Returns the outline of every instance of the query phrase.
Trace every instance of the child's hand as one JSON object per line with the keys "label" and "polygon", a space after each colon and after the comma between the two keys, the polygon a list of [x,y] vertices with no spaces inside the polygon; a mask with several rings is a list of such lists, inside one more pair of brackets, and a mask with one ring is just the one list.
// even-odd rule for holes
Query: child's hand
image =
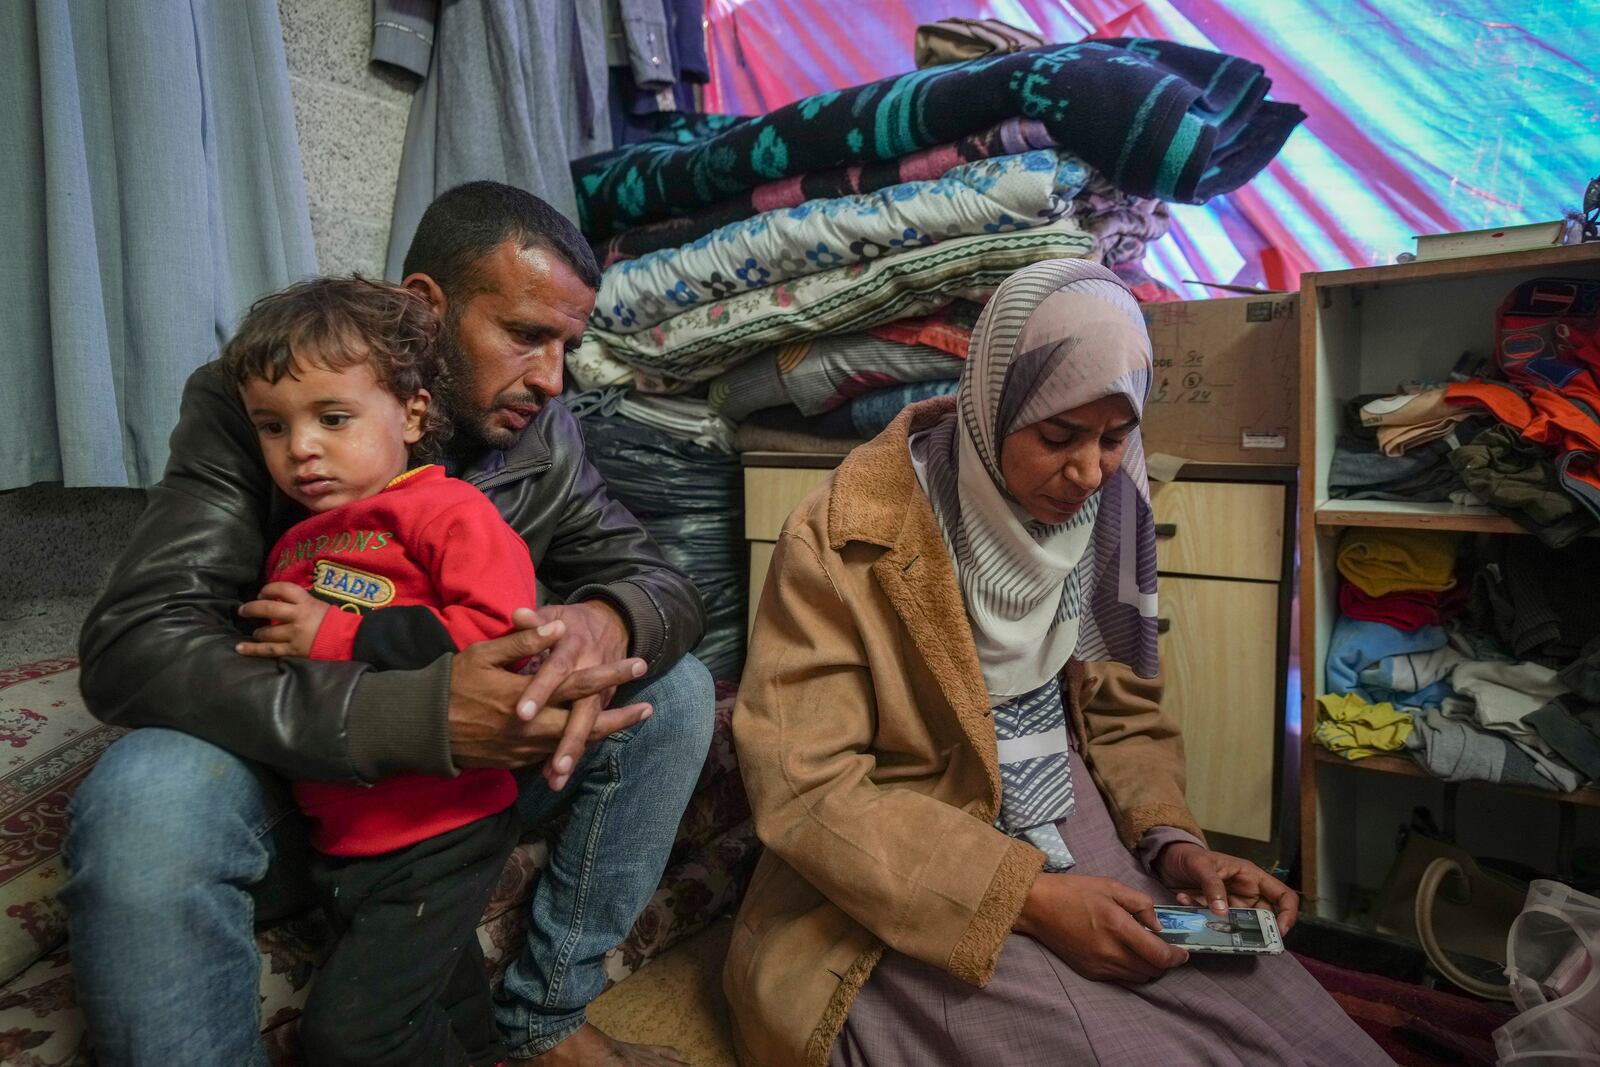
{"label": "child's hand", "polygon": [[269,624],[257,629],[253,634],[255,641],[236,644],[236,651],[244,655],[262,657],[308,657],[318,630],[330,605],[313,597],[308,591],[293,583],[277,582],[266,585],[261,591],[259,599],[244,604],[239,610],[241,617],[267,619]]}

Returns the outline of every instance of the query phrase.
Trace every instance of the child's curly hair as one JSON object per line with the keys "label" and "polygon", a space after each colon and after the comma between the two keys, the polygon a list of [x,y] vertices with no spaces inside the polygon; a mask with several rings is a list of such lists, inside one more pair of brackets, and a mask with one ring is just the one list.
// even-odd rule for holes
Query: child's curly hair
{"label": "child's curly hair", "polygon": [[437,461],[452,430],[451,418],[442,405],[445,390],[441,387],[451,372],[444,359],[446,346],[439,344],[441,320],[423,297],[401,286],[356,276],[311,278],[260,299],[252,306],[219,357],[227,373],[240,385],[254,378],[274,383],[285,375],[293,376],[302,361],[334,372],[368,363],[378,382],[404,403],[426,388],[432,396],[420,440],[410,449],[413,461]]}

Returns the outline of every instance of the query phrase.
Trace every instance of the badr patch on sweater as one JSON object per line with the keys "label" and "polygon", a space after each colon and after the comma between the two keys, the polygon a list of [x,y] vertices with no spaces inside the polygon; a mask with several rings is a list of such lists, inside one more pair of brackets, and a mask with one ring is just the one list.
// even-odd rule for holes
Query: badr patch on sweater
{"label": "badr patch on sweater", "polygon": [[314,569],[312,593],[340,606],[341,610],[379,608],[388,604],[395,598],[395,587],[389,579],[324,559],[317,562]]}

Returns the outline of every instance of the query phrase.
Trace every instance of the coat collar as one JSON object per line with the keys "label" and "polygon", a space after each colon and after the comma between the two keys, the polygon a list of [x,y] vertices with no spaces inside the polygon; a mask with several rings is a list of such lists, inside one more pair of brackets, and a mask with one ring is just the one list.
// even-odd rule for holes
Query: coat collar
{"label": "coat collar", "polygon": [[[932,510],[911,466],[909,436],[931,427],[956,407],[954,397],[938,397],[909,406],[876,438],[852,451],[839,466],[829,507],[828,532],[831,547],[837,551],[850,541],[861,541],[890,549],[907,537],[907,548],[946,550]],[[923,544],[931,536],[931,544]]]}
{"label": "coat collar", "polygon": [[908,440],[911,434],[926,429],[954,410],[954,397],[941,397],[915,404],[903,411],[880,436],[853,451],[838,467],[829,503],[828,532],[831,547],[838,552],[854,541],[887,549],[872,565],[872,572],[954,711],[960,727],[983,764],[991,788],[986,819],[998,812],[1001,785],[989,701],[955,571],[932,508],[912,466]]}

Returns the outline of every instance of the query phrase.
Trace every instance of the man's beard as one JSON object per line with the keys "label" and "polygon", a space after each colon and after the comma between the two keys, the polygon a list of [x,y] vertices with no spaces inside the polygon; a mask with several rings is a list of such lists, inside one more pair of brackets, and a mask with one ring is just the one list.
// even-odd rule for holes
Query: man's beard
{"label": "man's beard", "polygon": [[547,399],[542,394],[520,391],[503,393],[496,396],[487,409],[478,408],[475,398],[478,393],[476,367],[460,343],[460,317],[456,312],[448,310],[437,340],[439,361],[445,372],[435,384],[434,395],[452,421],[452,434],[444,450],[453,460],[470,461],[488,451],[502,451],[514,444],[520,435],[516,431],[492,426],[489,418],[501,407],[522,404],[543,406]]}

